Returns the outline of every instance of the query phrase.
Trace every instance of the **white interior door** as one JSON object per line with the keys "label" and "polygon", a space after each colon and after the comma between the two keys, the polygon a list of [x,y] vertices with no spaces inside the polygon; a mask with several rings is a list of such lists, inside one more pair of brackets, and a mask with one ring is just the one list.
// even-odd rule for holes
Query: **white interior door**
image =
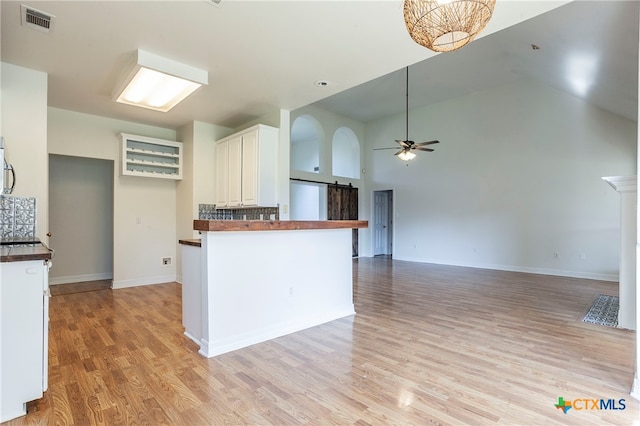
{"label": "white interior door", "polygon": [[374,221],[373,228],[374,234],[374,255],[387,255],[392,254],[391,243],[392,239],[391,238],[391,191],[374,191]]}

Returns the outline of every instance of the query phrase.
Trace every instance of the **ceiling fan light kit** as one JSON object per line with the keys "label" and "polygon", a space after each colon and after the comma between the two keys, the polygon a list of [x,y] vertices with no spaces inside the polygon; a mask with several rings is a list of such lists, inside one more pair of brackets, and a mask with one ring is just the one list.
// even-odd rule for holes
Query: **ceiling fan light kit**
{"label": "ceiling fan light kit", "polygon": [[436,52],[447,52],[457,50],[472,41],[485,27],[491,18],[496,0],[404,0],[404,20],[409,34],[415,42]]}
{"label": "ceiling fan light kit", "polygon": [[401,152],[397,154],[400,159],[404,161],[409,161],[416,157],[416,154],[415,154],[410,151],[406,150],[402,150]]}
{"label": "ceiling fan light kit", "polygon": [[[408,98],[409,94],[409,76],[408,72],[410,67],[406,67],[406,92],[405,101],[406,111],[405,122],[406,136],[405,140],[395,140],[400,148],[394,155],[404,161],[409,161],[415,158],[416,154],[410,151],[415,150],[430,152],[435,150],[431,148],[425,148],[425,146],[439,143],[438,140],[416,143],[409,139],[409,102]],[[375,150],[398,149],[397,146],[393,148],[373,148]]]}

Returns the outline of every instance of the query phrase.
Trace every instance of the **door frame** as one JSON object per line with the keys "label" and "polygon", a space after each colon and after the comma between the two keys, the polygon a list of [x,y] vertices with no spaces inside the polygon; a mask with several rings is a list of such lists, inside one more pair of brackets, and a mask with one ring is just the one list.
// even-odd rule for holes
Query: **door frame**
{"label": "door frame", "polygon": [[[107,250],[99,250],[97,254],[110,254],[110,270],[97,271],[87,274],[72,271],[78,275],[67,275],[49,278],[49,284],[54,285],[88,281],[109,280],[113,282],[115,267],[115,191],[115,176],[117,176],[117,161],[110,159],[96,158],[49,153],[47,159],[49,168],[47,190],[49,195],[48,212],[48,234],[54,233],[48,237],[47,244],[54,249],[58,248],[58,256],[64,254],[65,245],[56,248],[56,237],[62,234],[68,246],[70,240],[68,236],[74,234],[67,223],[61,228],[55,218],[65,215],[65,210],[68,206],[62,208],[52,201],[53,197],[50,192],[65,188],[59,185],[59,180],[51,177],[58,172],[56,167],[51,167],[56,158],[71,160],[76,165],[88,166],[95,162],[99,162],[110,171],[108,179],[92,181],[100,186],[104,198],[100,198],[104,203],[107,199],[111,210],[104,210],[110,220],[105,222],[102,218],[90,215],[89,223],[83,225],[95,227],[96,220],[101,221],[104,234],[97,243],[103,249],[107,246]],[[77,175],[78,180],[83,176]],[[70,258],[66,255],[67,263]],[[78,197],[74,195],[76,202]],[[54,258],[54,266],[56,261]]]}
{"label": "door frame", "polygon": [[377,221],[377,213],[375,207],[375,198],[377,193],[386,194],[388,210],[387,213],[387,245],[385,254],[393,257],[394,239],[395,235],[394,228],[395,225],[394,220],[394,210],[395,198],[393,189],[380,189],[378,190],[372,190],[371,195],[372,226],[371,247],[371,252],[373,256],[376,256],[375,250],[376,248],[376,233],[374,228]]}

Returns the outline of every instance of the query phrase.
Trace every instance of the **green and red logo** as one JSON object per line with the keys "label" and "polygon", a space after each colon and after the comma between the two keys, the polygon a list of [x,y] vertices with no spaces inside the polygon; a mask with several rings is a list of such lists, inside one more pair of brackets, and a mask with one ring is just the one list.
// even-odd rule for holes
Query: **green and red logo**
{"label": "green and red logo", "polygon": [[563,396],[559,396],[557,403],[553,405],[558,409],[562,410],[565,415],[572,408],[577,411],[590,410],[623,410],[626,408],[625,399],[620,399],[616,400],[612,399],[593,399],[583,398],[570,401],[565,400]]}

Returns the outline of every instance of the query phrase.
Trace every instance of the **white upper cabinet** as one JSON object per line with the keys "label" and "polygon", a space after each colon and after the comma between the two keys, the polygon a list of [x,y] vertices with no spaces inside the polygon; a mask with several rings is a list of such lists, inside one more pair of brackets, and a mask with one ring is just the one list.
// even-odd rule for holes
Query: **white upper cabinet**
{"label": "white upper cabinet", "polygon": [[[264,125],[257,125],[218,141],[216,147],[216,207],[277,207],[277,168],[279,129]],[[223,157],[226,150],[227,156]]]}
{"label": "white upper cabinet", "polygon": [[182,179],[182,165],[183,145],[181,142],[177,142],[122,133],[122,153],[121,157],[122,161],[122,175],[139,176],[179,180]]}
{"label": "white upper cabinet", "polygon": [[227,141],[228,149],[228,200],[227,207],[237,207],[242,205],[242,172],[243,140],[243,136],[237,136]]}
{"label": "white upper cabinet", "polygon": [[[249,206],[255,206],[259,205],[260,191],[258,187],[259,183],[259,177],[260,165],[259,156],[260,150],[258,144],[258,132],[251,132],[243,136],[242,169],[242,205]],[[270,179],[271,176],[264,176],[264,180]],[[261,198],[267,199],[266,194]],[[263,164],[263,169],[267,166]],[[273,198],[275,202],[275,193]]]}

